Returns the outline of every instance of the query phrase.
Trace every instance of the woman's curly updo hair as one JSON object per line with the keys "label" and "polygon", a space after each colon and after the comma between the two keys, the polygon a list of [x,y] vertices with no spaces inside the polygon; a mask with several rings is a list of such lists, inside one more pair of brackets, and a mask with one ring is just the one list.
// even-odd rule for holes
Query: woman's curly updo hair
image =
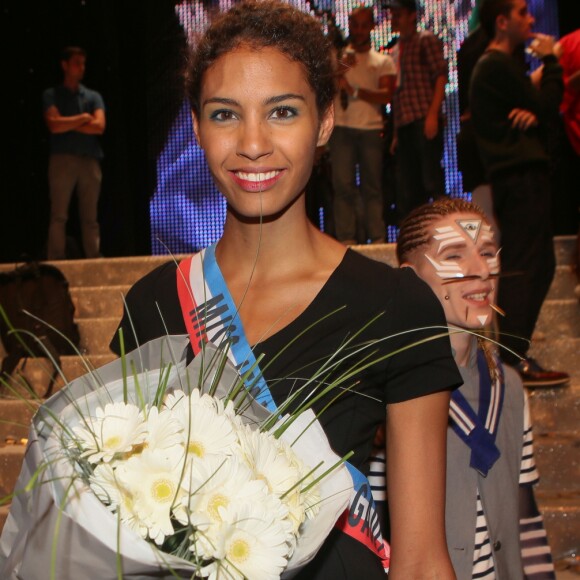
{"label": "woman's curly updo hair", "polygon": [[292,61],[298,62],[303,66],[307,80],[316,95],[317,108],[320,114],[326,111],[335,96],[335,87],[329,42],[323,33],[320,23],[313,17],[287,4],[271,0],[260,1],[250,0],[234,5],[230,10],[217,16],[190,55],[186,72],[186,92],[194,113],[199,114],[201,89],[204,75],[217,59],[241,46],[259,49],[269,47],[275,48]]}
{"label": "woman's curly updo hair", "polygon": [[413,210],[403,221],[400,228],[396,249],[399,264],[411,261],[414,253],[419,249],[429,244],[432,236],[431,228],[434,223],[445,216],[456,213],[474,213],[479,215],[488,223],[488,219],[482,209],[477,205],[460,198],[445,198],[437,200],[430,204],[423,205]]}

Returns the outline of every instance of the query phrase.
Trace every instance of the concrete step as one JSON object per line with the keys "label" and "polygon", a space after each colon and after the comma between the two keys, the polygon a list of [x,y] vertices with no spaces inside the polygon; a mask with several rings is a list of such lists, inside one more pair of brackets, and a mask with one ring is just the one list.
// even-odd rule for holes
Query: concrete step
{"label": "concrete step", "polygon": [[[26,360],[24,365],[7,380],[10,388],[4,387],[1,392],[3,397],[10,399],[19,398],[40,398],[45,396],[50,383],[50,378],[53,372],[54,367],[50,360],[41,358],[35,359],[31,358]],[[92,369],[97,369],[117,357],[110,351],[108,354],[80,356],[62,356],[60,360],[61,371],[58,375],[52,389],[53,394],[64,385]],[[4,398],[0,400],[0,415]],[[32,386],[34,392],[30,392],[28,385]]]}
{"label": "concrete step", "polygon": [[564,336],[576,338],[580,337],[580,302],[575,298],[570,298],[566,299],[554,299],[546,300],[542,306],[539,318],[534,332],[539,332],[545,335],[546,339],[552,339],[559,338]]}
{"label": "concrete step", "polygon": [[571,298],[575,296],[574,291],[575,288],[578,283],[578,279],[576,269],[573,265],[558,265],[551,285],[546,300]]}
{"label": "concrete step", "polygon": [[580,433],[576,431],[539,434],[535,435],[534,448],[536,461],[541,481],[539,488],[547,492],[570,493],[574,492],[580,494]]}
{"label": "concrete step", "polygon": [[6,498],[13,490],[20,472],[25,452],[26,446],[22,444],[8,445],[0,446],[0,498]]}
{"label": "concrete step", "polygon": [[[573,301],[576,282],[576,236],[567,236],[554,239],[558,267],[537,328],[545,338],[533,341],[530,353],[546,366],[571,372],[573,379],[571,387],[531,391],[531,407],[536,437],[536,457],[542,480],[538,493],[538,500],[544,515],[555,559],[579,548],[580,530],[580,492],[574,483],[579,481],[578,411],[580,407],[580,341],[578,303]],[[81,349],[96,368],[115,358],[108,350],[108,344],[118,324],[122,311],[122,295],[138,279],[159,265],[173,259],[169,256],[155,256],[55,262],[69,280],[82,340]],[[21,400],[0,400],[0,498],[10,492],[19,473],[25,447],[21,445],[2,445],[8,437],[16,440],[27,437],[28,424],[33,413]],[[374,246],[354,246],[354,250],[397,267],[394,244]],[[61,357],[64,373],[69,381],[87,371],[77,357]],[[0,530],[7,512],[7,507],[0,507]],[[0,271],[13,270],[14,264],[0,265]],[[42,394],[42,381],[36,389]],[[55,389],[65,383],[60,379]]]}
{"label": "concrete step", "polygon": [[563,494],[554,495],[546,494],[538,490],[535,495],[543,517],[554,559],[559,559],[572,552],[578,553],[580,546],[580,494]]}
{"label": "concrete step", "polygon": [[[145,256],[114,258],[103,258],[87,260],[74,260],[51,262],[64,273],[71,287],[82,286],[124,285],[132,283],[159,265],[174,259],[178,261],[182,259],[187,255],[177,255],[173,257],[168,255],[161,256]],[[576,236],[558,236],[553,239],[557,264],[572,266],[576,264],[576,252],[577,240]],[[382,244],[380,245],[361,245],[353,246],[354,249],[378,260],[386,262],[396,266],[395,244]],[[0,264],[0,271],[11,271],[19,264],[10,263],[8,264]]]}
{"label": "concrete step", "polygon": [[3,445],[8,439],[17,441],[28,436],[30,422],[35,412],[39,405],[37,401],[13,399],[2,399],[0,402],[0,445]]}
{"label": "concrete step", "polygon": [[394,267],[398,267],[398,262],[396,256],[396,244],[372,244],[370,245],[359,245],[351,246],[352,249],[368,257],[388,264]]}
{"label": "concrete step", "polygon": [[[63,272],[71,286],[81,286],[88,287],[92,286],[121,285],[133,284],[137,280],[158,266],[172,260],[171,256],[151,256],[101,259],[91,260],[79,260],[59,262],[55,263]],[[177,256],[174,258],[178,261],[187,256]]]}
{"label": "concrete step", "polygon": [[82,354],[101,355],[111,354],[109,344],[116,331],[121,317],[108,317],[106,318],[89,318],[78,320],[79,331],[81,337],[80,348]]}
{"label": "concrete step", "polygon": [[[172,256],[145,256],[114,258],[104,258],[81,260],[72,260],[48,262],[61,270],[71,287],[95,287],[107,285],[124,285],[131,284],[159,265],[173,259]],[[0,264],[0,271],[12,271],[18,264]],[[176,256],[178,261],[186,256]]]}
{"label": "concrete step", "polygon": [[556,263],[560,265],[564,264],[575,265],[577,264],[577,259],[578,243],[577,236],[573,235],[566,236],[554,236],[554,244],[556,259]]}
{"label": "concrete step", "polygon": [[536,358],[541,365],[547,368],[551,368],[564,371],[570,374],[574,382],[580,382],[580,338],[575,338],[563,337],[558,339],[546,340],[532,340],[531,346],[529,351],[529,356]]}
{"label": "concrete step", "polygon": [[573,431],[578,429],[580,413],[580,382],[576,381],[567,386],[558,388],[547,388],[529,389],[530,408],[534,429],[535,436],[558,431]]}
{"label": "concrete step", "polygon": [[126,284],[124,285],[119,285],[92,287],[75,287],[71,288],[71,295],[75,308],[75,319],[110,317],[118,317],[119,321],[123,312],[123,298],[132,286]]}

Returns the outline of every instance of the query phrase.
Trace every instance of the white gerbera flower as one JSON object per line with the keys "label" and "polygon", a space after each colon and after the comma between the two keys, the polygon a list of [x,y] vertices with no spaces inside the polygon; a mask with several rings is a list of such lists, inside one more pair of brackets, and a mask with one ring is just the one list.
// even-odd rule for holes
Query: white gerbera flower
{"label": "white gerbera flower", "polygon": [[183,492],[180,486],[182,477],[183,457],[182,448],[177,448],[160,451],[151,450],[146,448],[141,454],[130,457],[127,461],[119,465],[115,472],[117,478],[133,499],[134,510],[142,525],[147,527],[149,537],[155,541],[158,545],[162,544],[166,536],[175,533],[170,518],[172,506],[180,502]]}
{"label": "white gerbera flower", "polygon": [[306,477],[309,469],[285,442],[276,439],[270,434],[245,429],[240,435],[241,444],[245,457],[256,477],[265,481],[270,491],[282,500],[289,511],[289,515],[293,525],[293,533],[297,534],[307,515],[312,518],[317,512],[319,498],[317,485],[306,492],[302,491],[312,480],[311,476]]}
{"label": "white gerbera flower", "polygon": [[183,481],[182,486],[186,492],[180,508],[174,511],[175,516],[182,524],[190,523],[198,529],[199,533],[196,537],[197,544],[194,548],[202,557],[212,558],[215,550],[215,534],[221,521],[220,509],[244,501],[254,500],[259,503],[267,500],[267,490],[263,482],[254,480],[251,472],[247,466],[235,457],[217,456],[209,456],[203,460],[192,463],[191,478]]}
{"label": "white gerbera flower", "polygon": [[176,420],[171,412],[167,409],[160,411],[157,407],[153,407],[148,411],[147,422],[147,429],[148,433],[147,440],[147,448],[154,450],[161,450],[170,448],[181,445],[183,438],[183,428],[179,421]]}
{"label": "white gerbera flower", "polygon": [[137,515],[134,508],[134,499],[131,493],[119,482],[113,469],[110,464],[101,463],[97,465],[93,473],[90,478],[90,487],[97,497],[114,513],[118,512],[120,516],[121,521],[141,536],[146,539],[148,530]]}
{"label": "white gerbera flower", "polygon": [[281,451],[277,440],[271,435],[247,428],[240,432],[240,443],[246,460],[254,473],[255,477],[264,481],[272,493],[279,497],[285,493],[300,480],[300,472],[296,463],[290,460],[287,454]]}
{"label": "white gerbera flower", "polygon": [[106,404],[104,410],[100,407],[96,409],[96,416],[87,418],[85,426],[75,426],[74,431],[84,451],[83,453],[92,464],[101,461],[110,462],[116,454],[130,452],[134,446],[142,444],[146,437],[146,427],[142,413],[137,406],[120,402]]}
{"label": "white gerbera flower", "polygon": [[[299,493],[299,497],[290,497],[292,493],[288,494],[288,498],[287,503],[291,513],[294,511],[290,504],[296,505],[300,503],[300,511],[303,511],[305,516],[310,519],[314,518],[320,510],[320,488],[318,484],[310,486],[317,475],[320,475],[321,471],[310,473],[312,469],[304,463],[289,444],[282,440],[278,439],[277,442],[279,448],[287,457],[289,462],[298,469],[300,484],[296,489]],[[294,513],[295,518],[300,519],[297,513]]]}
{"label": "white gerbera flower", "polygon": [[183,392],[177,391],[169,395],[165,402],[166,407],[171,410],[173,417],[183,426],[183,443],[187,450],[188,455],[193,458],[203,458],[208,455],[215,454],[232,455],[238,447],[238,441],[236,429],[228,415],[219,412],[217,400],[206,394],[200,396],[199,390],[195,389],[189,398]]}
{"label": "white gerbera flower", "polygon": [[219,532],[216,553],[218,560],[203,570],[209,574],[210,580],[224,578],[240,580],[247,578],[254,580],[278,580],[287,562],[289,548],[286,541],[287,533],[284,523],[263,504],[239,502],[220,510],[222,519]]}

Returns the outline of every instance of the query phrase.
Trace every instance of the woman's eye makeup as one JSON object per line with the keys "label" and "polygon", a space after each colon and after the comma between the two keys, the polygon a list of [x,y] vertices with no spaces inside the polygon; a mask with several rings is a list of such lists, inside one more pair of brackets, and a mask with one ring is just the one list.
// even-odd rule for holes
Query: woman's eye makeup
{"label": "woman's eye makeup", "polygon": [[297,116],[298,112],[297,108],[289,106],[279,106],[271,111],[270,118],[283,120],[291,119]]}
{"label": "woman's eye makeup", "polygon": [[220,121],[222,122],[231,120],[237,117],[234,112],[230,110],[226,109],[216,109],[218,110],[211,111],[209,115],[210,120]]}

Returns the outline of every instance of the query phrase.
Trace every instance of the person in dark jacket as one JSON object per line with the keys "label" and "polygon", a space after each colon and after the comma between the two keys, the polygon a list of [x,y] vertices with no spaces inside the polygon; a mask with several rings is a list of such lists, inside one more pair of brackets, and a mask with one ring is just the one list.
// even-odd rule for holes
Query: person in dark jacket
{"label": "person in dark jacket", "polygon": [[[492,188],[494,211],[497,217],[501,234],[503,271],[517,274],[502,280],[499,289],[498,305],[509,314],[500,321],[501,342],[511,350],[503,350],[503,360],[517,368],[527,386],[552,386],[566,383],[570,377],[565,373],[546,370],[526,354],[541,307],[552,281],[555,269],[555,260],[550,220],[550,198],[549,157],[544,148],[542,135],[543,121],[559,108],[563,89],[561,68],[554,53],[555,39],[547,35],[532,33],[533,18],[525,0],[483,0],[480,21],[491,41],[473,71],[470,88],[470,108],[480,154]],[[539,89],[535,88],[513,53],[517,47],[532,38],[531,50],[543,61],[544,67]]]}

